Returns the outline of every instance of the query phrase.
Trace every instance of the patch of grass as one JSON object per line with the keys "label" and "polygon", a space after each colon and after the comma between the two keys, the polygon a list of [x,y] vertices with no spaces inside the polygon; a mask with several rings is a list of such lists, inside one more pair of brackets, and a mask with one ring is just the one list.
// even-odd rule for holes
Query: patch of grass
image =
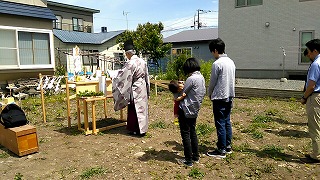
{"label": "patch of grass", "polygon": [[152,136],[153,135],[147,132],[145,136],[143,137],[146,138],[151,138]]}
{"label": "patch of grass", "polygon": [[253,134],[251,134],[254,139],[259,139],[263,138],[263,133],[257,130],[255,131],[251,133]]}
{"label": "patch of grass", "polygon": [[204,139],[200,139],[199,141],[199,145],[204,146],[209,146],[214,145],[213,141],[211,140]]}
{"label": "patch of grass", "polygon": [[39,141],[40,144],[47,142],[51,141],[50,140],[50,137],[41,137]]}
{"label": "patch of grass", "polygon": [[89,168],[82,172],[80,176],[81,179],[88,179],[94,176],[97,176],[103,174],[107,172],[107,169],[106,169],[102,167],[92,167],[94,168]]}
{"label": "patch of grass", "polygon": [[260,136],[257,134],[263,135],[260,131],[259,133],[259,128],[266,128],[270,127],[266,124],[260,123],[253,123],[249,125],[249,126],[240,132],[245,133],[249,133],[254,136],[258,136],[256,137]]}
{"label": "patch of grass", "polygon": [[4,152],[0,154],[0,158],[8,158],[10,156],[8,152]]}
{"label": "patch of grass", "polygon": [[196,127],[196,131],[197,135],[201,136],[202,137],[206,137],[210,135],[211,135],[214,130],[215,129],[211,126],[207,124],[201,123],[202,124],[198,124]]}
{"label": "patch of grass", "polygon": [[[254,117],[253,122],[254,123],[267,123],[272,121],[272,118],[268,116],[258,115]],[[273,113],[275,112],[271,112],[269,113]]]}
{"label": "patch of grass", "polygon": [[275,160],[280,160],[278,159],[282,160],[285,159],[285,154],[283,152],[283,148],[279,146],[273,145],[267,145],[267,147],[266,145],[262,151],[261,150],[262,155],[266,155],[266,156],[270,157]]}
{"label": "patch of grass", "polygon": [[235,159],[235,153],[230,153],[232,154],[227,154],[226,158],[223,159],[226,161],[226,162],[231,163],[231,161]]}
{"label": "patch of grass", "polygon": [[156,128],[160,129],[164,129],[168,128],[169,125],[162,121],[159,121],[151,123],[149,127],[151,128],[149,129],[158,129]]}
{"label": "patch of grass", "polygon": [[248,107],[237,107],[232,110],[234,112],[238,111],[239,112],[244,112],[248,113],[252,112],[252,109]]}
{"label": "patch of grass", "polygon": [[289,101],[294,102],[298,101],[297,100],[296,98],[292,97],[289,99]]}
{"label": "patch of grass", "polygon": [[47,96],[46,94],[45,98],[45,102],[48,103],[57,103],[55,102],[61,103],[65,103],[65,99],[66,95],[65,93],[61,93],[59,94],[51,95]]}
{"label": "patch of grass", "polygon": [[14,179],[15,180],[22,180],[23,176],[21,173],[16,173]]}
{"label": "patch of grass", "polygon": [[200,171],[200,169],[196,168],[192,168],[188,175],[189,177],[197,179],[201,179],[204,178],[205,174],[205,173]]}
{"label": "patch of grass", "polygon": [[[254,139],[258,139],[263,138],[263,133],[260,131],[258,130],[261,128],[270,128],[270,125],[268,123],[272,121],[272,118],[268,116],[262,115],[259,115],[255,116],[251,124],[246,128],[240,131],[243,133],[247,133],[251,134]],[[278,114],[273,110],[268,110],[267,113],[270,114]]]}
{"label": "patch of grass", "polygon": [[273,116],[275,116],[279,114],[279,110],[277,109],[271,108],[273,109],[269,109],[266,111],[266,115]]}
{"label": "patch of grass", "polygon": [[234,151],[239,152],[244,152],[248,150],[249,148],[250,150],[250,145],[246,142],[247,143],[243,143],[238,146],[234,145],[232,147]]}

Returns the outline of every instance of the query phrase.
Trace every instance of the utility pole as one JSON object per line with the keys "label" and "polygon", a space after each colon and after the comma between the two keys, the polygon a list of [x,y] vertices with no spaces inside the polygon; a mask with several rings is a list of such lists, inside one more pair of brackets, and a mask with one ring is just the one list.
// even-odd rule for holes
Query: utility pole
{"label": "utility pole", "polygon": [[199,14],[200,16],[200,11],[204,12],[203,11],[203,10],[198,9],[197,11],[198,15],[198,19],[197,23],[198,23],[197,29],[199,29],[201,27],[200,22],[200,18]]}
{"label": "utility pole", "polygon": [[197,23],[197,29],[201,29],[199,28],[202,27],[202,23],[200,21],[200,12],[204,13],[213,12],[211,10],[207,10],[197,9],[197,14],[198,18]]}
{"label": "utility pole", "polygon": [[123,11],[123,15],[126,17],[126,21],[127,29],[128,31],[128,21],[127,16],[129,12],[127,12]]}

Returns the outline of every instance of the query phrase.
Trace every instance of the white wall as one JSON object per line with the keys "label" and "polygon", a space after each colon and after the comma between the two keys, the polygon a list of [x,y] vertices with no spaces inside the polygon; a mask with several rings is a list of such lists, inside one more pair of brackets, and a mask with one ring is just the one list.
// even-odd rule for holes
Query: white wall
{"label": "white wall", "polygon": [[[281,74],[282,70],[283,53],[280,47],[284,47],[287,53],[285,60],[285,68],[286,72],[291,72],[295,71],[306,72],[309,65],[308,63],[303,64],[299,63],[299,48],[300,40],[299,35],[302,30],[315,30],[315,38],[319,38],[320,26],[319,19],[317,13],[320,9],[320,5],[319,1],[311,1],[299,2],[299,0],[264,0],[263,5],[235,8],[235,0],[220,0],[219,5],[219,37],[226,42],[226,53],[235,61],[238,71],[245,71],[255,70],[268,72],[272,73],[266,73],[264,78],[277,74]],[[270,23],[269,27],[264,26],[266,22]],[[262,76],[261,74],[256,76]]]}

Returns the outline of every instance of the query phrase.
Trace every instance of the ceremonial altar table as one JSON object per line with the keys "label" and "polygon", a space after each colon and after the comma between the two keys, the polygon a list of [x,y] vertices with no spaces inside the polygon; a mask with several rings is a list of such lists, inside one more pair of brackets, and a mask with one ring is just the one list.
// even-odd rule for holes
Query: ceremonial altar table
{"label": "ceremonial altar table", "polygon": [[[100,131],[106,130],[126,125],[126,122],[123,122],[99,128],[96,127],[96,101],[103,101],[104,111],[104,117],[106,120],[107,116],[107,98],[113,98],[112,93],[113,92],[107,90],[106,95],[102,96],[79,97],[74,96],[72,98],[69,93],[69,86],[71,84],[75,84],[76,94],[80,93],[78,92],[83,92],[86,90],[96,92],[100,91],[99,90],[99,82],[97,81],[81,81],[77,82],[73,81],[66,81],[67,106],[68,116],[68,127],[71,127],[71,122],[70,103],[70,99],[74,98],[75,97],[77,102],[77,117],[78,129],[84,131],[86,135],[91,134],[96,134]],[[88,104],[91,104],[92,116],[92,130],[90,130],[89,125]],[[84,116],[84,128],[81,128],[81,112],[83,112]],[[126,121],[123,117],[123,110],[120,110],[120,121]],[[109,78],[106,83],[106,85],[110,87],[111,81]]]}

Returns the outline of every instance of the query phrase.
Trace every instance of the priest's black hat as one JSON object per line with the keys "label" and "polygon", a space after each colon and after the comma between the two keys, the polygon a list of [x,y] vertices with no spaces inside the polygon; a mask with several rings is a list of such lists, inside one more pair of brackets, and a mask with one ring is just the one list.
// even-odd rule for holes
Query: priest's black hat
{"label": "priest's black hat", "polygon": [[133,42],[132,40],[126,40],[128,41],[124,42],[124,49],[125,51],[132,50],[134,49]]}

